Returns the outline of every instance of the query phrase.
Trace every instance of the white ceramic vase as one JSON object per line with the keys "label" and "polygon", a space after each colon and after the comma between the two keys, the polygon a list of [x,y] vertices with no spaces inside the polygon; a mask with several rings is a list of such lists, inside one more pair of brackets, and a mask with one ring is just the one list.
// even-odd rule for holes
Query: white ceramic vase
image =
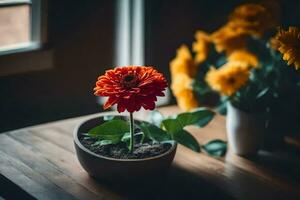
{"label": "white ceramic vase", "polygon": [[258,151],[262,143],[265,131],[264,124],[264,119],[258,114],[250,114],[238,109],[229,102],[227,104],[227,112],[226,123],[227,135],[229,146],[230,151],[238,155],[244,156],[255,155]]}

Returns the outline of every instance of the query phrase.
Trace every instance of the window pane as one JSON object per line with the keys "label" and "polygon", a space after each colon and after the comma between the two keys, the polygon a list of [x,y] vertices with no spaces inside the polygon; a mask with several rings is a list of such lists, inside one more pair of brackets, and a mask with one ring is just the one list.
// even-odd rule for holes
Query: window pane
{"label": "window pane", "polygon": [[0,7],[0,48],[13,45],[17,45],[17,44],[30,42],[30,6],[28,5],[18,5],[14,6]]}

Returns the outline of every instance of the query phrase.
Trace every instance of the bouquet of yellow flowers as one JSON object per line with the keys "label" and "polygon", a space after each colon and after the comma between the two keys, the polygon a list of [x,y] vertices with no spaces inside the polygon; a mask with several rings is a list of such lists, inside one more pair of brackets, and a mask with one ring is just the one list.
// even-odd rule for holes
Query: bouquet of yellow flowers
{"label": "bouquet of yellow flowers", "polygon": [[195,41],[192,45],[192,53],[186,45],[182,45],[177,51],[176,57],[170,63],[170,68],[172,81],[171,88],[174,95],[180,108],[184,110],[189,110],[198,107],[206,102],[206,99],[212,95],[217,95],[219,100],[217,106],[222,113],[225,107],[225,102],[229,101],[235,107],[248,113],[258,113],[256,112],[271,114],[281,109],[284,110],[287,105],[290,107],[297,104],[300,99],[300,72],[296,70],[300,69],[300,30],[296,27],[290,27],[286,30],[278,27],[280,19],[280,5],[274,1],[265,1],[261,3],[251,3],[243,4],[235,8],[228,18],[227,23],[217,30],[211,33],[200,30],[195,33]]}

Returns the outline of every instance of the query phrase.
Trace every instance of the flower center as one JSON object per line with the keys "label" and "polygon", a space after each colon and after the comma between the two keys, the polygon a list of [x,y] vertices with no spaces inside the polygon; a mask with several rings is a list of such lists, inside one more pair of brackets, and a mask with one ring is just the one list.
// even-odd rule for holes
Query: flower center
{"label": "flower center", "polygon": [[129,75],[125,75],[122,80],[122,82],[123,86],[127,88],[131,88],[135,86],[136,86],[137,79],[135,75],[133,74],[127,74]]}
{"label": "flower center", "polygon": [[124,77],[124,81],[127,82],[131,82],[134,78],[134,76],[132,75],[127,75]]}
{"label": "flower center", "polygon": [[235,78],[231,77],[228,79],[228,83],[231,85],[234,85],[236,81]]}

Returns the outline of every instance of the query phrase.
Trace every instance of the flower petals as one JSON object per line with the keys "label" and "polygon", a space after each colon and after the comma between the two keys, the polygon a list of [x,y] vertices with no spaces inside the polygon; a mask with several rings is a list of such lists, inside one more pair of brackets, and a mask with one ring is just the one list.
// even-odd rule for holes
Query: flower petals
{"label": "flower petals", "polygon": [[139,111],[142,106],[144,109],[153,110],[155,107],[156,96],[164,96],[163,92],[167,86],[167,82],[164,76],[152,67],[138,66],[129,66],[127,67],[118,67],[112,70],[107,70],[105,74],[99,77],[94,88],[94,94],[97,96],[105,96],[109,97],[107,101],[104,105],[104,109],[108,109],[116,103],[118,112],[123,112],[126,110],[129,112]]}

